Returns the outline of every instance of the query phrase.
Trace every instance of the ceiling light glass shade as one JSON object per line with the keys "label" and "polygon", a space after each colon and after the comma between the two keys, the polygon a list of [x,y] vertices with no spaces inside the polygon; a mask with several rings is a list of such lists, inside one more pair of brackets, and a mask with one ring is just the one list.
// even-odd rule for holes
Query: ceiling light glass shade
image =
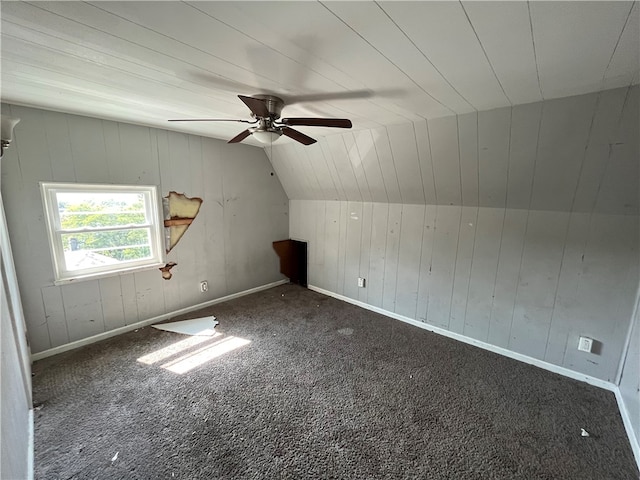
{"label": "ceiling light glass shade", "polygon": [[259,130],[252,132],[252,135],[260,142],[264,144],[270,144],[278,140],[283,132],[277,131],[271,131]]}

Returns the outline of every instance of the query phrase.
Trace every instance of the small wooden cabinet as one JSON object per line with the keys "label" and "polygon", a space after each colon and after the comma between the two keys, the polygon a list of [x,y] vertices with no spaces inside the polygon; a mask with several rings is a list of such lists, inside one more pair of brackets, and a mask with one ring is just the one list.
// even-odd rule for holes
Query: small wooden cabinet
{"label": "small wooden cabinet", "polygon": [[307,288],[307,243],[305,242],[290,239],[273,242],[273,247],[280,259],[280,272],[289,278],[291,282]]}

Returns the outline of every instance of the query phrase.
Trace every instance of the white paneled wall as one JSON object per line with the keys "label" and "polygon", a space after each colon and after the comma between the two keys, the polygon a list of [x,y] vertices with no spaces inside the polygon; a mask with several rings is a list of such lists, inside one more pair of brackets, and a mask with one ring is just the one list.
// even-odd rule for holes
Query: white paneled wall
{"label": "white paneled wall", "polygon": [[[15,142],[2,159],[2,189],[32,352],[35,353],[227,295],[282,279],[271,243],[288,237],[288,198],[262,149],[241,145],[228,145],[223,141],[149,128],[3,104],[3,112],[22,118],[15,131]],[[166,260],[177,262],[171,281],[164,281],[157,269],[55,287],[39,189],[39,181],[141,184],[159,185],[162,196],[172,190],[204,199],[199,215]],[[209,291],[201,294],[198,283],[208,279]]]}
{"label": "white paneled wall", "polygon": [[268,153],[290,199],[354,201],[413,204],[470,206],[551,211],[639,215],[638,111],[639,86],[528,104],[425,120],[362,131],[341,133],[320,139],[317,144],[306,147],[290,144],[272,146]]}
{"label": "white paneled wall", "polygon": [[[638,285],[639,213],[640,193],[639,86],[427,120],[328,137],[309,147],[281,145],[268,152],[291,200],[290,236],[309,242],[309,284],[418,321],[608,381],[615,381]],[[580,334],[597,340],[593,354],[578,352],[576,346]],[[365,289],[355,286],[358,275],[368,279]]]}
{"label": "white paneled wall", "polygon": [[[309,242],[309,284],[401,315],[607,381],[614,381],[633,309],[638,280],[638,216],[612,215],[480,207],[443,206],[311,200],[293,200],[291,205],[290,237]],[[576,351],[580,334],[597,340],[593,355]],[[358,276],[367,278],[367,288],[357,288]]]}

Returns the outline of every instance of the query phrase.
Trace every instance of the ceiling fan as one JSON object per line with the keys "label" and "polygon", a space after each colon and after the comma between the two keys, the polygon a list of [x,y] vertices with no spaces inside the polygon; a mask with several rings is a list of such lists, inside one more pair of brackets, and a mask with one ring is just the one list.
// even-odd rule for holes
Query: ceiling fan
{"label": "ceiling fan", "polygon": [[259,94],[252,96],[237,95],[250,110],[254,121],[230,119],[173,119],[169,122],[189,122],[226,121],[246,123],[256,126],[250,127],[231,139],[228,143],[238,143],[252,134],[260,143],[270,144],[277,140],[282,134],[305,145],[316,144],[316,140],[290,127],[293,126],[311,126],[345,128],[352,128],[352,123],[349,119],[327,118],[280,118],[281,112],[284,106],[284,101],[276,96]]}

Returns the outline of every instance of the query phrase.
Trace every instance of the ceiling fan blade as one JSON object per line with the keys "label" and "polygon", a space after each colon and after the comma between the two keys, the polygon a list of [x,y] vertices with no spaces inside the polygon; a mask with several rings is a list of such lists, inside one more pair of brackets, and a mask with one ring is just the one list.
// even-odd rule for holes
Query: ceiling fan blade
{"label": "ceiling fan blade", "polygon": [[326,127],[347,128],[351,128],[352,124],[350,120],[346,119],[330,118],[283,118],[280,122],[286,125],[301,126],[313,126]]}
{"label": "ceiling fan blade", "polygon": [[282,133],[287,136],[305,145],[310,145],[318,141],[298,131],[288,127],[282,127]]}
{"label": "ceiling fan blade", "polygon": [[269,111],[264,100],[246,96],[238,95],[238,96],[257,117],[269,117],[270,115]]}
{"label": "ceiling fan blade", "polygon": [[251,132],[247,129],[242,132],[235,137],[228,141],[228,143],[239,143],[251,134]]}
{"label": "ceiling fan blade", "polygon": [[230,122],[251,123],[249,124],[257,123],[257,121],[252,121],[236,119],[213,119],[206,118],[202,119],[171,119],[167,121],[172,122],[221,122],[223,121]]}

